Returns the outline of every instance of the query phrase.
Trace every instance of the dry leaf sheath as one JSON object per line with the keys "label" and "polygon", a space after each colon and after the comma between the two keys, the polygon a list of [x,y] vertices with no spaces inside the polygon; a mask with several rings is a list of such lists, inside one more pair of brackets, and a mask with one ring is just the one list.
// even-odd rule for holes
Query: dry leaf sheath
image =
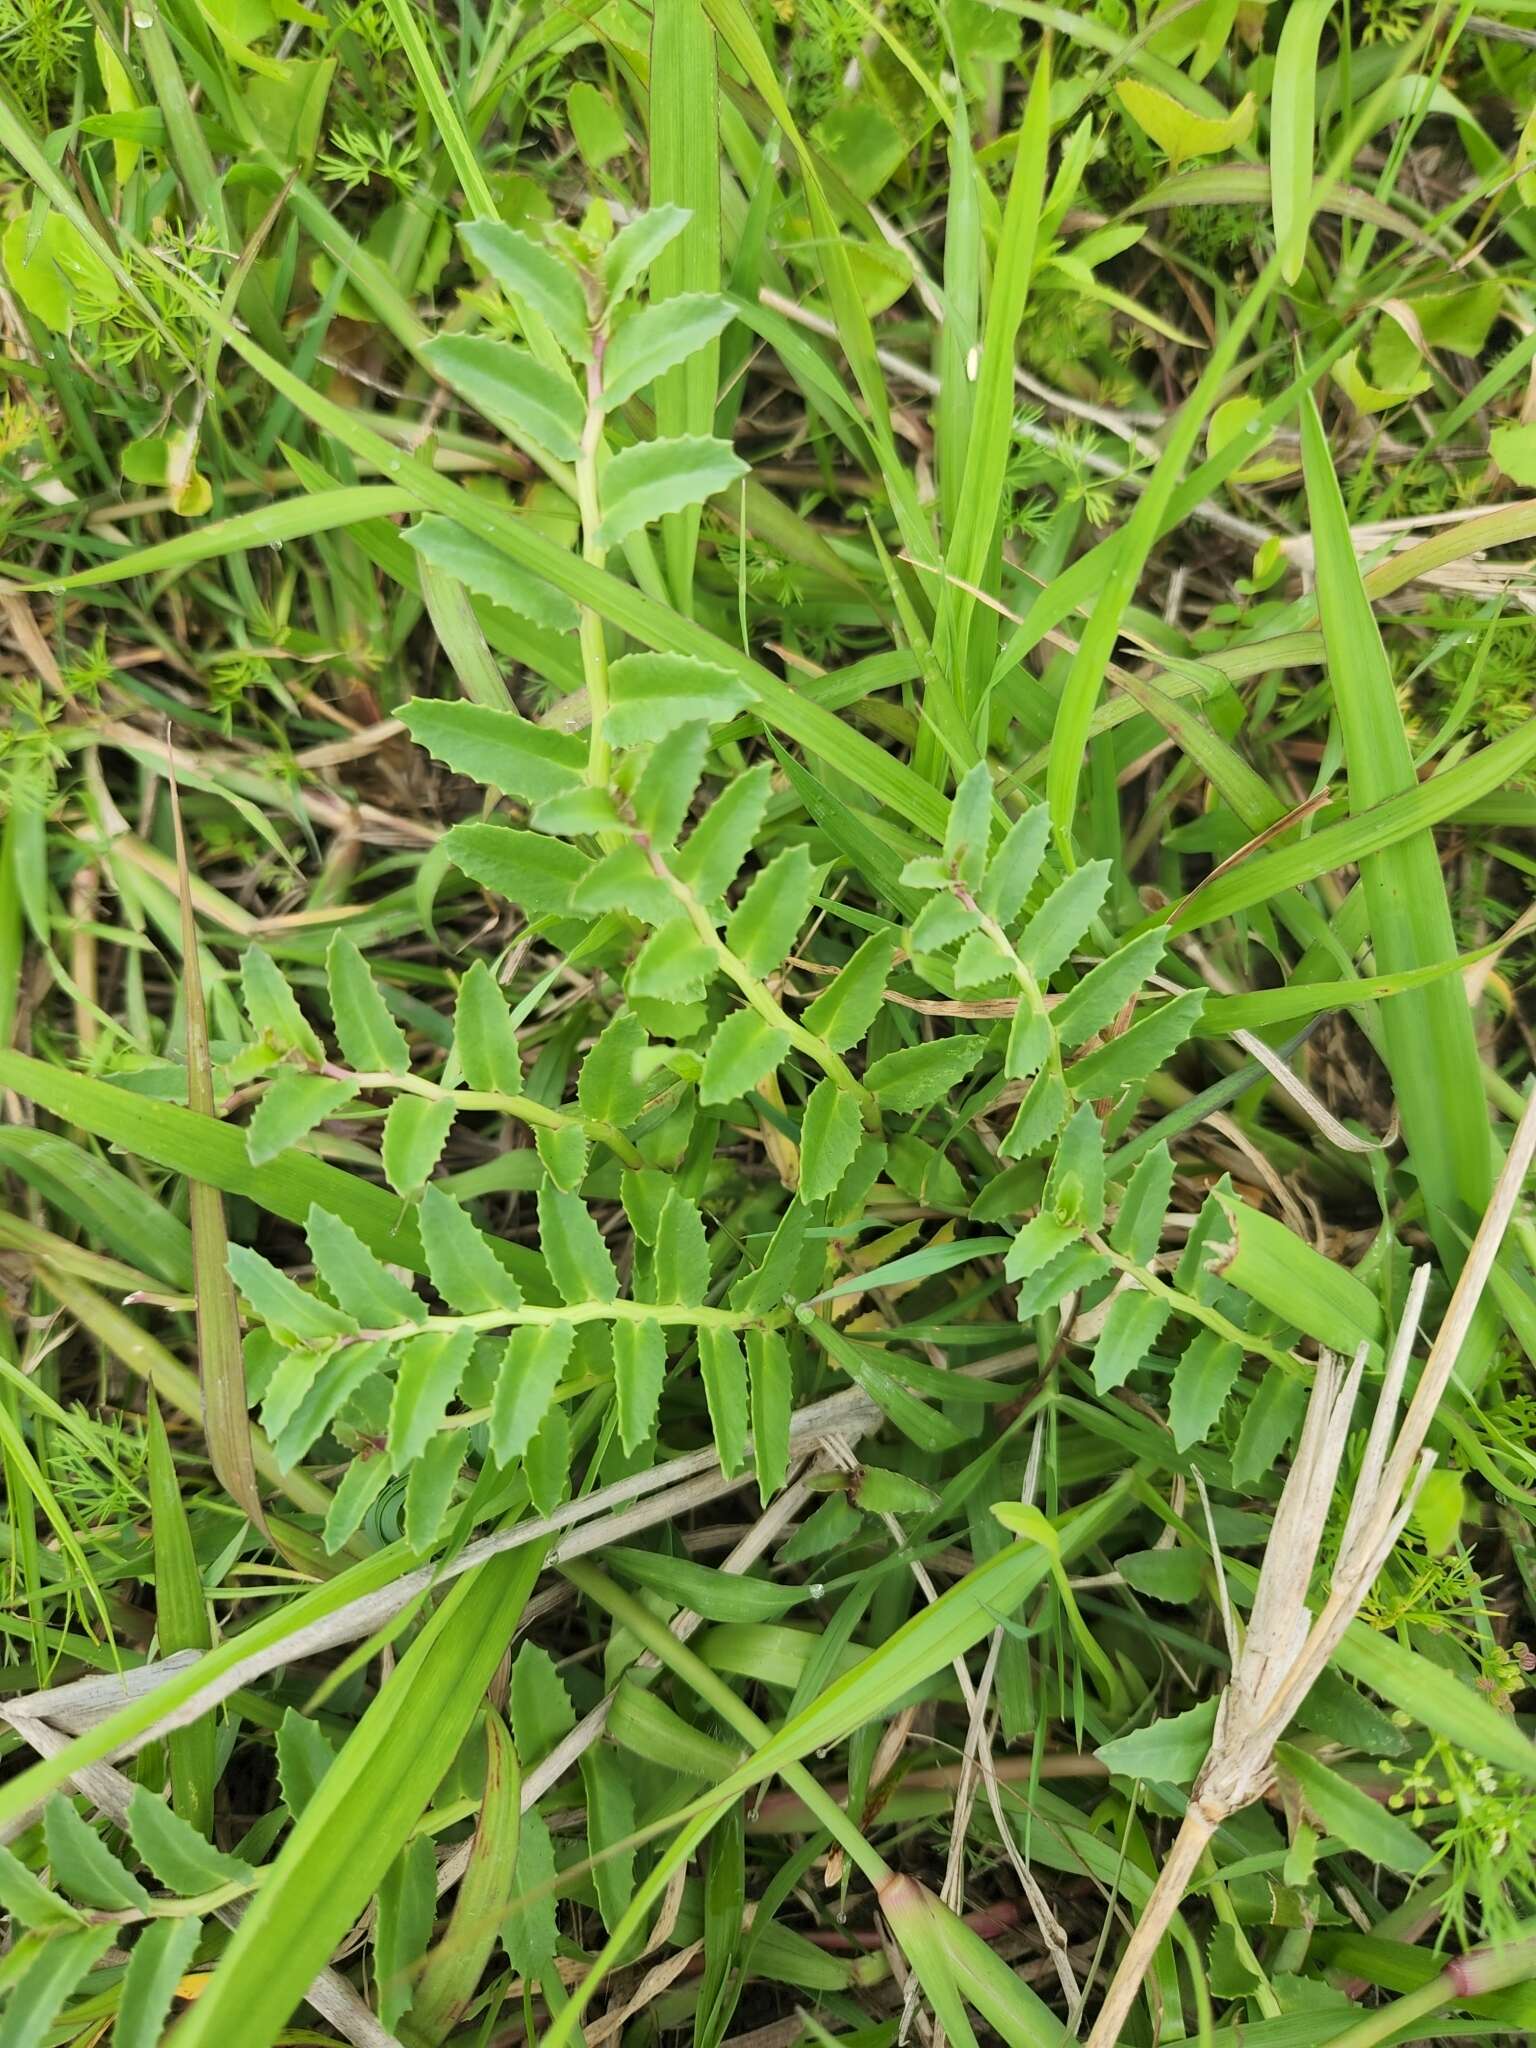
{"label": "dry leaf sheath", "polygon": [[1428,1266],[1415,1272],[1386,1367],[1325,1603],[1314,1618],[1308,1597],[1368,1354],[1363,1345],[1347,1371],[1330,1353],[1320,1358],[1297,1453],[1277,1510],[1246,1631],[1226,1612],[1233,1671],[1218,1706],[1212,1742],[1176,1838],[1094,2023],[1086,2048],[1114,2048],[1138,1990],[1212,1836],[1227,1818],[1263,1797],[1274,1781],[1276,1744],[1328,1663],[1402,1532],[1435,1453],[1423,1447],[1536,1149],[1536,1099],[1528,1101],[1493,1194],[1400,1427],[1395,1424],[1429,1278]]}

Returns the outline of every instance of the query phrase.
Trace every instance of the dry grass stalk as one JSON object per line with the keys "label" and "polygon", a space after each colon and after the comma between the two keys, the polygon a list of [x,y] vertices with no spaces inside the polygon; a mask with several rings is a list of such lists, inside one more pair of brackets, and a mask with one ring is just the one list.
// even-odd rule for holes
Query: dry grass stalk
{"label": "dry grass stalk", "polygon": [[1428,1267],[1415,1273],[1387,1366],[1338,1551],[1328,1597],[1315,1619],[1306,1603],[1367,1356],[1363,1346],[1347,1372],[1326,1353],[1319,1363],[1298,1450],[1279,1504],[1246,1630],[1239,1641],[1227,1615],[1233,1671],[1218,1706],[1212,1742],[1175,1841],[1097,2015],[1086,2048],[1114,2048],[1139,1988],[1212,1836],[1227,1818],[1263,1797],[1274,1783],[1274,1748],[1353,1621],[1402,1531],[1434,1454],[1423,1448],[1536,1150],[1536,1100],[1532,1094],[1400,1429],[1393,1431],[1429,1278]]}

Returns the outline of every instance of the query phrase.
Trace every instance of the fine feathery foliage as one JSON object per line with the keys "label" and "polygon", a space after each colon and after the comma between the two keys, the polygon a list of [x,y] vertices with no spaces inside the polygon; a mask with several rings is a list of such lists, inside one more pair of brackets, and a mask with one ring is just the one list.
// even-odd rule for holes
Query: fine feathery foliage
{"label": "fine feathery foliage", "polygon": [[1328,2048],[1536,2031],[1536,1233],[1531,1212],[1531,679],[1536,23],[1523,5],[776,0],[428,7],[406,0],[175,0],[119,16],[64,0],[0,0],[0,517],[1,1452],[7,1489],[0,2048],[747,2044]]}

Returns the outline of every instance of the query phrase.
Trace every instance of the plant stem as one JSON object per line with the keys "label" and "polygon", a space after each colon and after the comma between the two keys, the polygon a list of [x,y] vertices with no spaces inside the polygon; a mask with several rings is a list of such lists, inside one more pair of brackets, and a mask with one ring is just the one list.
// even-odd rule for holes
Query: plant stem
{"label": "plant stem", "polygon": [[1468,2002],[1536,1976],[1536,1934],[1526,1934],[1513,1941],[1458,1956],[1420,1988],[1363,2016],[1355,2025],[1334,2037],[1329,2048],[1373,2048],[1447,2004]]}
{"label": "plant stem", "polygon": [[1086,2048],[1117,2048],[1131,2006],[1218,1824],[1191,1803],[1168,1856],[1122,1956],[1087,2041]]}
{"label": "plant stem", "polygon": [[637,1168],[645,1163],[635,1144],[612,1124],[571,1111],[546,1105],[526,1096],[494,1090],[451,1089],[421,1076],[378,1072],[359,1073],[327,1061],[320,1071],[333,1078],[350,1081],[360,1089],[374,1091],[389,1090],[438,1101],[450,1101],[459,1109],[467,1111],[491,1111],[515,1117],[531,1127],[558,1130],[577,1128],[591,1140],[603,1143],[628,1165]]}
{"label": "plant stem", "polygon": [[770,1027],[785,1034],[793,1045],[814,1061],[839,1089],[858,1100],[866,1127],[875,1132],[880,1128],[879,1106],[874,1094],[858,1080],[841,1056],[824,1039],[790,1017],[774,995],[725,942],[704,905],[690,887],[668,867],[655,847],[641,838],[654,873],[665,882],[688,917],[702,943],[711,951],[723,973],[732,981],[748,1003]]}
{"label": "plant stem", "polygon": [[482,1311],[460,1316],[435,1316],[384,1328],[362,1330],[343,1339],[343,1343],[403,1341],[429,1330],[468,1329],[479,1332],[518,1327],[548,1327],[559,1323],[618,1322],[652,1322],[665,1327],[737,1329],[777,1326],[788,1319],[789,1309],[781,1308],[762,1313],[705,1306],[688,1306],[617,1299],[610,1301],[593,1300],[555,1307],[526,1305]]}
{"label": "plant stem", "polygon": [[[581,522],[583,561],[600,571],[605,565],[606,550],[599,541],[601,514],[598,486],[598,464],[602,446],[605,415],[601,402],[604,335],[599,329],[592,337],[592,355],[587,370],[587,411],[576,464],[577,499]],[[581,608],[579,639],[589,712],[588,781],[595,787],[607,787],[612,754],[605,733],[608,698],[608,665],[603,619],[592,607]]]}

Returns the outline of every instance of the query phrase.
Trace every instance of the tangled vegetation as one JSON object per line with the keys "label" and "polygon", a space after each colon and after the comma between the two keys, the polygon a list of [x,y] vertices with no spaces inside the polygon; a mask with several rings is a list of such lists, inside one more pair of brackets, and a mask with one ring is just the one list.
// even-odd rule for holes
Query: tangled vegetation
{"label": "tangled vegetation", "polygon": [[0,0],[0,698],[0,1238],[6,1677],[0,1712],[0,2048],[601,2045],[1089,2047],[1344,2048],[1536,2031],[1536,1230],[1529,1210],[1536,542],[1536,7],[1289,0],[572,0],[426,9],[409,0]]}

